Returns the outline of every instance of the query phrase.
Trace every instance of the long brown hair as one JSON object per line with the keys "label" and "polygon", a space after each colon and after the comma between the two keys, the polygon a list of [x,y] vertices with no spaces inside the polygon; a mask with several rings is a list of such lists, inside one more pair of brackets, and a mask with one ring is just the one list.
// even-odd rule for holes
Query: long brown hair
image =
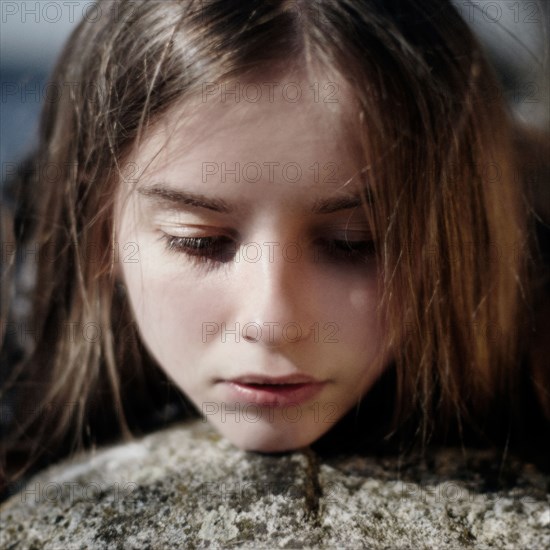
{"label": "long brown hair", "polygon": [[[417,439],[425,442],[449,431],[497,434],[508,440],[514,423],[521,427],[532,408],[546,431],[550,420],[547,369],[537,362],[531,335],[537,329],[534,305],[540,293],[530,196],[518,175],[519,164],[512,119],[503,101],[493,96],[497,81],[472,33],[450,2],[439,0],[245,0],[98,1],[95,19],[82,21],[67,44],[51,79],[61,93],[44,107],[39,147],[13,188],[20,198],[14,227],[19,247],[37,246],[32,345],[9,374],[4,396],[11,390],[18,412],[11,431],[1,442],[4,471],[20,476],[14,457],[23,458],[25,466],[43,456],[57,457],[78,443],[87,445],[106,437],[144,430],[137,409],[143,407],[145,394],[157,408],[169,398],[183,403],[182,411],[196,413],[151,360],[139,340],[123,291],[116,286],[115,263],[121,260],[113,235],[113,200],[117,183],[130,176],[121,169],[130,149],[136,145],[149,125],[169,108],[199,94],[204,82],[227,83],[241,76],[250,80],[276,68],[284,79],[287,58],[313,75],[330,75],[350,87],[356,103],[349,126],[350,142],[357,143],[367,179],[373,182],[368,213],[376,235],[382,236],[376,253],[382,269],[384,291],[380,306],[389,321],[384,346],[396,350],[392,364],[391,403],[385,437],[401,433],[399,428],[412,423]],[[43,167],[57,166],[54,175]]]}

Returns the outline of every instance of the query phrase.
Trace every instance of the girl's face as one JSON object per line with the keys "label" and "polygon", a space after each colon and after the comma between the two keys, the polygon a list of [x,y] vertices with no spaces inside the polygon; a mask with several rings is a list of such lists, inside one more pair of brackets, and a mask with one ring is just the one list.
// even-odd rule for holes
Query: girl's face
{"label": "girl's face", "polygon": [[[319,83],[288,84],[283,82],[245,89],[244,85],[212,88],[192,106],[172,110],[150,129],[139,151],[129,159],[125,172],[140,178],[137,184],[123,183],[116,203],[116,232],[121,253],[121,273],[143,341],[163,369],[212,424],[235,445],[243,449],[270,452],[290,450],[310,444],[324,434],[364,395],[380,374],[387,357],[376,363],[383,328],[376,315],[380,273],[372,252],[373,239],[357,192],[362,177],[350,151],[345,146],[339,115],[344,97]],[[321,90],[325,89],[339,104],[325,102]],[[263,94],[255,103],[247,98],[260,89]]]}

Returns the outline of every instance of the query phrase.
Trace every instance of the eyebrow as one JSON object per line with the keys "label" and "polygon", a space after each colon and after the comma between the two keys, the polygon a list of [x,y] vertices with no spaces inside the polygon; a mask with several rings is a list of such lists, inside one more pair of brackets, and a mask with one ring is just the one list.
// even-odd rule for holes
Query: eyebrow
{"label": "eyebrow", "polygon": [[[239,209],[230,205],[225,201],[218,198],[208,197],[199,193],[177,190],[161,183],[161,184],[146,185],[137,189],[138,193],[143,196],[162,205],[170,205],[170,207],[178,209],[184,209],[188,207],[210,210],[218,213],[229,214],[233,213]],[[316,214],[330,214],[338,211],[351,209],[361,205],[362,201],[361,196],[351,195],[350,196],[322,199],[317,199],[311,207],[311,213]]]}
{"label": "eyebrow", "polygon": [[347,196],[343,197],[328,199],[318,199],[312,207],[311,212],[317,214],[328,214],[343,210],[355,208],[362,204],[362,199],[358,196]]}
{"label": "eyebrow", "polygon": [[195,193],[185,192],[171,188],[163,184],[155,184],[153,185],[138,188],[139,194],[162,204],[167,204],[177,208],[183,208],[187,206],[204,209],[227,214],[234,212],[235,209],[229,206],[224,200],[216,198],[211,198],[201,194]]}

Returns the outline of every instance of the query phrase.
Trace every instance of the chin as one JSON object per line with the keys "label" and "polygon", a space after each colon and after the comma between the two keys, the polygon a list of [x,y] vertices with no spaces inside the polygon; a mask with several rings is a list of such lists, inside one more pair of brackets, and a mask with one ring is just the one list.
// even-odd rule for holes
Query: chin
{"label": "chin", "polygon": [[230,428],[226,425],[221,426],[215,426],[217,430],[234,445],[241,450],[262,453],[280,453],[293,451],[308,446],[323,435],[315,430],[309,430],[295,425],[278,428],[272,425],[264,426],[257,426],[244,428],[236,424]]}

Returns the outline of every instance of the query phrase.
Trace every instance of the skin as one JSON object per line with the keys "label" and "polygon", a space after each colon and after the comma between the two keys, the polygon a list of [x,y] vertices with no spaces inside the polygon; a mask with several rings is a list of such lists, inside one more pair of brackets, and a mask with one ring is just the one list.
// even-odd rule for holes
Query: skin
{"label": "skin", "polygon": [[[337,105],[314,100],[306,82],[300,82],[303,97],[294,103],[277,94],[253,103],[214,95],[172,109],[149,130],[141,146],[129,157],[127,166],[138,183],[124,182],[119,188],[115,210],[117,239],[121,246],[138,251],[119,265],[141,337],[161,367],[222,435],[239,448],[264,452],[286,451],[309,445],[325,433],[368,391],[389,361],[382,355],[380,343],[384,328],[377,315],[380,273],[373,257],[359,254],[352,260],[325,247],[332,240],[366,241],[373,240],[362,205],[327,213],[313,213],[310,208],[317,201],[356,196],[360,179],[359,168],[342,136],[342,107],[349,103],[341,90]],[[320,392],[306,402],[289,407],[261,407],[230,399],[224,380],[251,373],[276,377],[294,374],[307,374],[324,383]],[[167,237],[226,237],[230,245],[224,244],[213,261],[204,262],[179,247]],[[223,201],[235,210],[228,213],[186,204],[158,195],[161,187]],[[239,175],[228,172],[240,163]]]}

